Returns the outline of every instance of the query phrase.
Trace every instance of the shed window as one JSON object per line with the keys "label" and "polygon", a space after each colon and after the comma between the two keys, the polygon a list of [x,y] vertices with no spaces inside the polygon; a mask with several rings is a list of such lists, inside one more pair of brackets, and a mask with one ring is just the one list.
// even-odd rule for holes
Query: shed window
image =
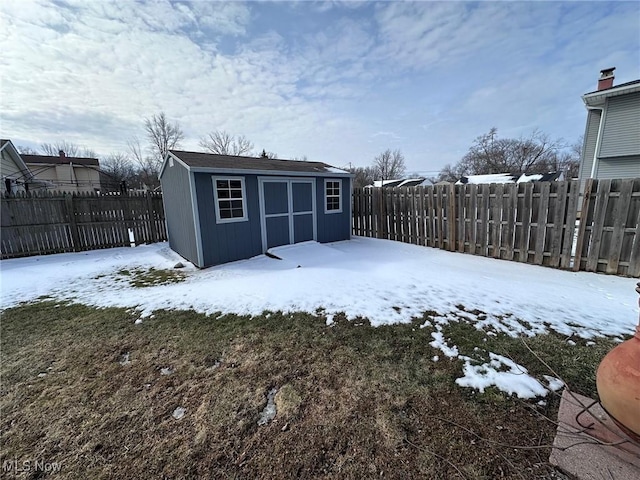
{"label": "shed window", "polygon": [[339,213],[342,211],[341,192],[341,180],[325,180],[325,213]]}
{"label": "shed window", "polygon": [[217,219],[218,223],[241,221],[247,220],[245,187],[243,178],[214,178],[214,189]]}

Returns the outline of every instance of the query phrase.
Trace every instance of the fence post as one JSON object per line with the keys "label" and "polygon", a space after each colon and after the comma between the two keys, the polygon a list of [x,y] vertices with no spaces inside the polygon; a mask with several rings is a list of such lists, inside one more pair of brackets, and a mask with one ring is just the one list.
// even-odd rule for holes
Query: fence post
{"label": "fence post", "polygon": [[[384,216],[384,187],[378,188],[373,188],[373,199],[374,197],[373,205],[378,207],[377,211],[375,216],[377,225],[376,225],[378,233],[377,238],[385,238],[386,223],[386,219]],[[378,197],[378,201],[376,203],[375,198]]]}
{"label": "fence post", "polygon": [[[564,229],[560,268],[567,269],[571,268],[572,250],[573,242],[577,235],[576,228],[577,214],[579,199],[580,181],[570,181],[568,188],[568,201],[566,209],[566,224]],[[578,230],[580,225],[578,224]]]}
{"label": "fence post", "polygon": [[[640,276],[640,217],[636,221],[634,236],[631,248],[628,271],[627,274],[634,277]],[[632,195],[640,190],[640,180],[636,179],[633,186]],[[633,223],[629,227],[633,228]]]}
{"label": "fence post", "polygon": [[157,228],[155,222],[155,218],[152,201],[151,194],[150,192],[146,192],[146,202],[148,217],[150,233],[151,233],[152,241],[154,243],[158,242],[158,237]]}
{"label": "fence post", "polygon": [[449,199],[448,204],[447,220],[448,232],[448,242],[447,246],[449,251],[456,251],[456,211],[455,190],[455,186],[453,183],[449,183],[448,188],[448,195]]}
{"label": "fence post", "polygon": [[594,179],[590,178],[587,181],[583,196],[582,209],[581,207],[578,235],[576,245],[576,250],[573,267],[573,271],[579,271],[582,257],[582,251],[586,233],[586,221],[589,216],[588,214],[588,210],[594,182]]}
{"label": "fence post", "polygon": [[65,204],[69,221],[69,225],[72,239],[73,243],[73,251],[77,252],[81,251],[79,238],[79,234],[76,221],[75,214],[75,210],[73,200],[73,194],[66,194],[65,197]]}

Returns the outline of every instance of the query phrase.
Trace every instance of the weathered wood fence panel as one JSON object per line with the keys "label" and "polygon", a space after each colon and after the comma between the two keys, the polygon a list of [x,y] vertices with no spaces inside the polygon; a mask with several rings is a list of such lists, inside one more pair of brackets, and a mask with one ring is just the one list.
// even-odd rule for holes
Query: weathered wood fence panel
{"label": "weathered wood fence panel", "polygon": [[161,193],[121,195],[71,194],[45,192],[14,196],[2,196],[1,201],[1,217],[0,242],[2,259],[34,255],[80,251],[131,245],[130,231],[135,244],[150,243],[167,240]]}
{"label": "weathered wood fence panel", "polygon": [[[581,201],[578,181],[479,185],[438,185],[430,187],[374,188],[355,189],[353,193],[353,234],[397,241],[496,258],[557,268],[593,271],[640,277],[640,179],[589,181]],[[580,204],[582,221],[578,220]]]}
{"label": "weathered wood fence panel", "polygon": [[575,260],[574,269],[632,276],[636,277],[640,276],[640,179],[626,179],[624,180],[591,180],[586,186],[582,209],[584,213],[579,230],[577,245],[577,254],[580,258]]}

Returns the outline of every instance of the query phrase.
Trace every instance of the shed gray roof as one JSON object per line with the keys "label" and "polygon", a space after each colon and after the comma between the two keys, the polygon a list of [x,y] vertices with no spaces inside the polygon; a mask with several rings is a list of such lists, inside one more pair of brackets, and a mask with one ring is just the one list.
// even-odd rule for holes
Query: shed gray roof
{"label": "shed gray roof", "polygon": [[174,150],[169,152],[189,167],[194,169],[237,170],[245,170],[271,172],[294,172],[320,174],[349,174],[344,170],[336,168],[322,162],[316,162],[292,160],[273,159],[265,158],[225,155]]}

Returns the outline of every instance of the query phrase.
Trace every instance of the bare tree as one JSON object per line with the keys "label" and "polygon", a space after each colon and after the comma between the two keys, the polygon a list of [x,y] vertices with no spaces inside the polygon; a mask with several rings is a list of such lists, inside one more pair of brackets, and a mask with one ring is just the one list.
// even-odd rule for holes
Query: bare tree
{"label": "bare tree", "polygon": [[553,140],[546,134],[536,129],[529,135],[514,139],[497,139],[497,130],[494,126],[488,133],[476,138],[469,150],[457,164],[445,166],[437,178],[441,180],[454,181],[465,175],[508,173],[514,174],[527,173],[543,173],[561,170],[570,170],[572,159],[565,154],[566,145],[562,139]]}
{"label": "bare tree", "polygon": [[58,156],[60,151],[64,152],[66,156],[73,157],[97,158],[97,153],[91,149],[63,140],[53,143],[41,143],[40,148],[44,155],[53,156]]}
{"label": "bare tree", "polygon": [[129,150],[129,154],[132,161],[136,168],[141,184],[146,186],[151,189],[156,188],[159,184],[158,176],[160,165],[158,163],[158,159],[151,155],[145,153],[141,146],[140,141],[137,137],[134,136],[127,142]]}
{"label": "bare tree", "polygon": [[442,181],[446,182],[456,182],[464,173],[458,169],[457,165],[452,166],[451,164],[447,164],[439,173],[436,177],[429,179],[435,184]]}
{"label": "bare tree", "polygon": [[124,153],[119,152],[117,153],[112,153],[101,162],[100,169],[102,175],[101,180],[101,184],[107,191],[126,191],[127,188],[133,186],[137,181],[139,176],[137,171],[129,156]]}
{"label": "bare tree", "polygon": [[582,134],[569,148],[558,155],[553,165],[553,170],[563,172],[566,180],[574,179],[578,178],[580,166],[582,158],[582,152],[584,140]]}
{"label": "bare tree", "polygon": [[375,172],[373,167],[349,167],[349,172],[354,174],[353,185],[356,188],[361,188],[370,185],[372,185],[375,179]]}
{"label": "bare tree", "polygon": [[[263,149],[260,155],[261,158],[275,159],[279,158],[277,156],[277,153],[271,152],[269,152],[264,149]],[[293,160],[299,160],[298,158],[294,158]]]}
{"label": "bare tree", "polygon": [[157,174],[161,165],[165,158],[169,150],[180,147],[180,143],[184,138],[184,134],[178,122],[172,123],[168,122],[165,112],[163,112],[145,119],[145,128],[149,144],[148,149],[154,162],[154,169]]}
{"label": "bare tree", "polygon": [[225,131],[213,131],[206,136],[201,138],[199,144],[201,147],[214,154],[239,156],[244,155],[251,155],[254,147],[253,143],[245,137],[243,136],[234,137],[234,136]]}
{"label": "bare tree", "polygon": [[584,140],[584,135],[581,135],[570,147],[568,153],[569,158],[565,159],[564,167],[565,169],[565,177],[568,179],[578,178],[579,174],[580,166],[582,161]]}
{"label": "bare tree", "polygon": [[16,150],[21,154],[28,155],[37,155],[38,151],[37,150],[30,147],[17,145],[19,146],[16,146]]}
{"label": "bare tree", "polygon": [[169,150],[179,148],[181,142],[184,138],[184,134],[178,122],[171,123],[163,111],[144,120],[144,124],[148,143],[145,149],[141,146],[140,140],[135,136],[128,141],[129,154],[132,161],[137,167],[141,183],[148,188],[156,188],[159,184],[158,175],[162,164]]}
{"label": "bare tree", "polygon": [[137,136],[133,136],[127,143],[129,151],[131,157],[133,162],[137,164],[138,168],[144,168],[148,162],[147,163],[146,157],[143,152],[140,142]]}
{"label": "bare tree", "polygon": [[388,149],[383,152],[374,158],[373,167],[375,178],[384,180],[402,178],[406,172],[406,168],[403,155],[399,149],[392,151]]}

